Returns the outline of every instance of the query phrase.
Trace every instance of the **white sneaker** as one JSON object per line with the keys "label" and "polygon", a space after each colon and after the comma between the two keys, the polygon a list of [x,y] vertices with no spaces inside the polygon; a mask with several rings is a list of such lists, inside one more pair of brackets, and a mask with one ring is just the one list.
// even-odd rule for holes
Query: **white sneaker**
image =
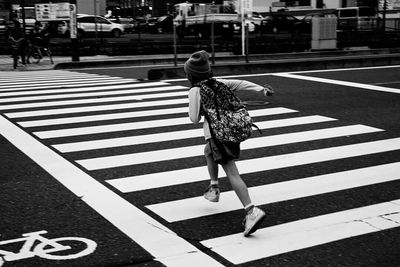
{"label": "white sneaker", "polygon": [[212,202],[218,202],[219,200],[220,192],[219,187],[214,185],[210,185],[207,189],[205,193],[204,194],[204,198]]}
{"label": "white sneaker", "polygon": [[248,236],[257,230],[261,223],[265,218],[266,215],[264,211],[256,207],[254,207],[251,212],[247,214],[244,220],[244,225],[245,229],[244,232],[244,236],[246,237]]}

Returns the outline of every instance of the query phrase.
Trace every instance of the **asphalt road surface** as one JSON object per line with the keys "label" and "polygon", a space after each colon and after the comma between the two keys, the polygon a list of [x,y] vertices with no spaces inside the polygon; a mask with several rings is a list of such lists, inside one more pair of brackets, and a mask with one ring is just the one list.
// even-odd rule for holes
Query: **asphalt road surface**
{"label": "asphalt road surface", "polygon": [[249,102],[249,109],[256,123],[262,130],[241,145],[242,153],[238,165],[254,203],[267,211],[268,215],[258,231],[248,238],[243,238],[241,225],[244,213],[224,174],[220,172],[221,199],[219,203],[206,202],[202,195],[209,182],[202,153],[204,141],[200,125],[192,125],[187,117],[187,81],[177,80],[151,82],[140,80],[135,68],[118,68],[0,73],[0,266],[311,266],[400,266],[400,86],[399,65],[386,67],[234,76],[228,78],[271,84],[277,92],[266,106],[256,101]]}

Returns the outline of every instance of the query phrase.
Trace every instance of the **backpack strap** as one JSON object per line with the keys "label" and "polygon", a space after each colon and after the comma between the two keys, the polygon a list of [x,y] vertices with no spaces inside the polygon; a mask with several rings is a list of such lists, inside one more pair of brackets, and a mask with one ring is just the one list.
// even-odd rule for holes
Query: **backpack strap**
{"label": "backpack strap", "polygon": [[[218,87],[222,85],[227,87],[225,84],[213,78],[201,82],[195,85],[199,86],[201,91],[203,86],[206,86],[211,89],[214,93],[213,100],[216,111],[217,119],[220,120],[219,107],[216,94],[215,89],[206,83],[213,82],[218,85],[216,86]],[[202,104],[201,109],[204,116],[207,120],[209,125],[210,133],[214,141],[217,142],[217,141],[214,134],[210,124],[211,121],[208,115]],[[237,110],[243,108],[245,108],[245,104],[244,106],[241,101],[230,89],[231,88],[227,88],[227,90],[231,96],[232,95],[235,99],[240,105],[235,109]],[[252,123],[252,127],[256,128],[259,133],[262,134],[261,130],[256,124]]]}
{"label": "backpack strap", "polygon": [[262,131],[256,124],[252,123],[252,127],[256,128],[261,135],[262,133]]}
{"label": "backpack strap", "polygon": [[[242,103],[240,99],[228,88],[227,88],[229,92],[229,94],[231,94],[240,104],[238,108],[237,109],[245,108],[245,105],[241,104]],[[261,130],[256,124],[252,123],[252,126],[257,129],[260,134],[262,134],[262,131]],[[221,82],[220,82],[216,80],[214,81],[219,85],[220,85],[227,86]]]}
{"label": "backpack strap", "polygon": [[[227,88],[227,90],[229,93],[229,94],[233,96],[238,103],[240,103],[240,106],[243,107],[245,106],[242,103],[241,105],[241,100],[232,92],[233,91],[229,89],[231,88]],[[221,85],[227,87],[224,83],[220,82],[221,81],[214,80],[217,85],[219,86]]]}

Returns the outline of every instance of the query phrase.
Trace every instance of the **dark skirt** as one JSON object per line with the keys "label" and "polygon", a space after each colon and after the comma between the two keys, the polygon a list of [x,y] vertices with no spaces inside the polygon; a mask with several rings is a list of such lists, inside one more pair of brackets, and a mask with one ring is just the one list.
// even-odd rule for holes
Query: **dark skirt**
{"label": "dark skirt", "polygon": [[228,142],[223,143],[219,142],[216,142],[212,139],[208,139],[207,142],[205,151],[205,155],[207,156],[211,155],[216,163],[221,164],[223,164],[230,160],[235,160],[239,158],[240,156],[240,143]]}

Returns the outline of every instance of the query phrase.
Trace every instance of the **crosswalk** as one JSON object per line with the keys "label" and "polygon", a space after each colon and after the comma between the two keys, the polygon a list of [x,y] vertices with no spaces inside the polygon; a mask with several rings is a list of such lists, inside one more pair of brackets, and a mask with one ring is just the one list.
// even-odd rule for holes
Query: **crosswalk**
{"label": "crosswalk", "polygon": [[[56,152],[123,197],[146,191],[151,194],[152,190],[168,190],[172,192],[194,184],[207,185],[208,173],[202,157],[204,146],[203,132],[201,126],[193,126],[187,116],[187,99],[188,87],[164,82],[141,82],[131,79],[55,70],[31,73],[16,73],[0,74],[0,113],[10,121]],[[242,144],[242,158],[237,164],[244,179],[252,184],[249,189],[253,202],[267,210],[270,204],[334,193],[400,180],[400,162],[396,162],[396,158],[383,163],[369,165],[357,164],[353,167],[326,172],[318,170],[315,175],[301,176],[301,170],[320,164],[339,165],[343,162],[400,151],[400,137],[385,137],[385,130],[357,123],[353,124],[334,118],[274,104],[255,109],[251,108],[250,113],[263,133],[256,135]],[[264,225],[252,238],[244,238],[240,232],[234,232],[199,240],[198,245],[217,254],[230,263],[237,264],[260,260],[277,255],[400,226],[400,198],[386,202],[369,204],[310,217],[282,223]],[[242,207],[234,192],[229,190],[222,192],[220,203],[211,205],[202,198],[201,188],[196,196],[164,198],[162,202],[149,200],[139,208],[160,218],[160,222],[173,228],[183,222],[201,220],[228,213],[236,214]],[[297,174],[274,183],[267,179],[270,171],[291,170]],[[267,178],[256,183],[251,182],[253,175]],[[224,181],[224,174],[221,168],[219,177]]]}

